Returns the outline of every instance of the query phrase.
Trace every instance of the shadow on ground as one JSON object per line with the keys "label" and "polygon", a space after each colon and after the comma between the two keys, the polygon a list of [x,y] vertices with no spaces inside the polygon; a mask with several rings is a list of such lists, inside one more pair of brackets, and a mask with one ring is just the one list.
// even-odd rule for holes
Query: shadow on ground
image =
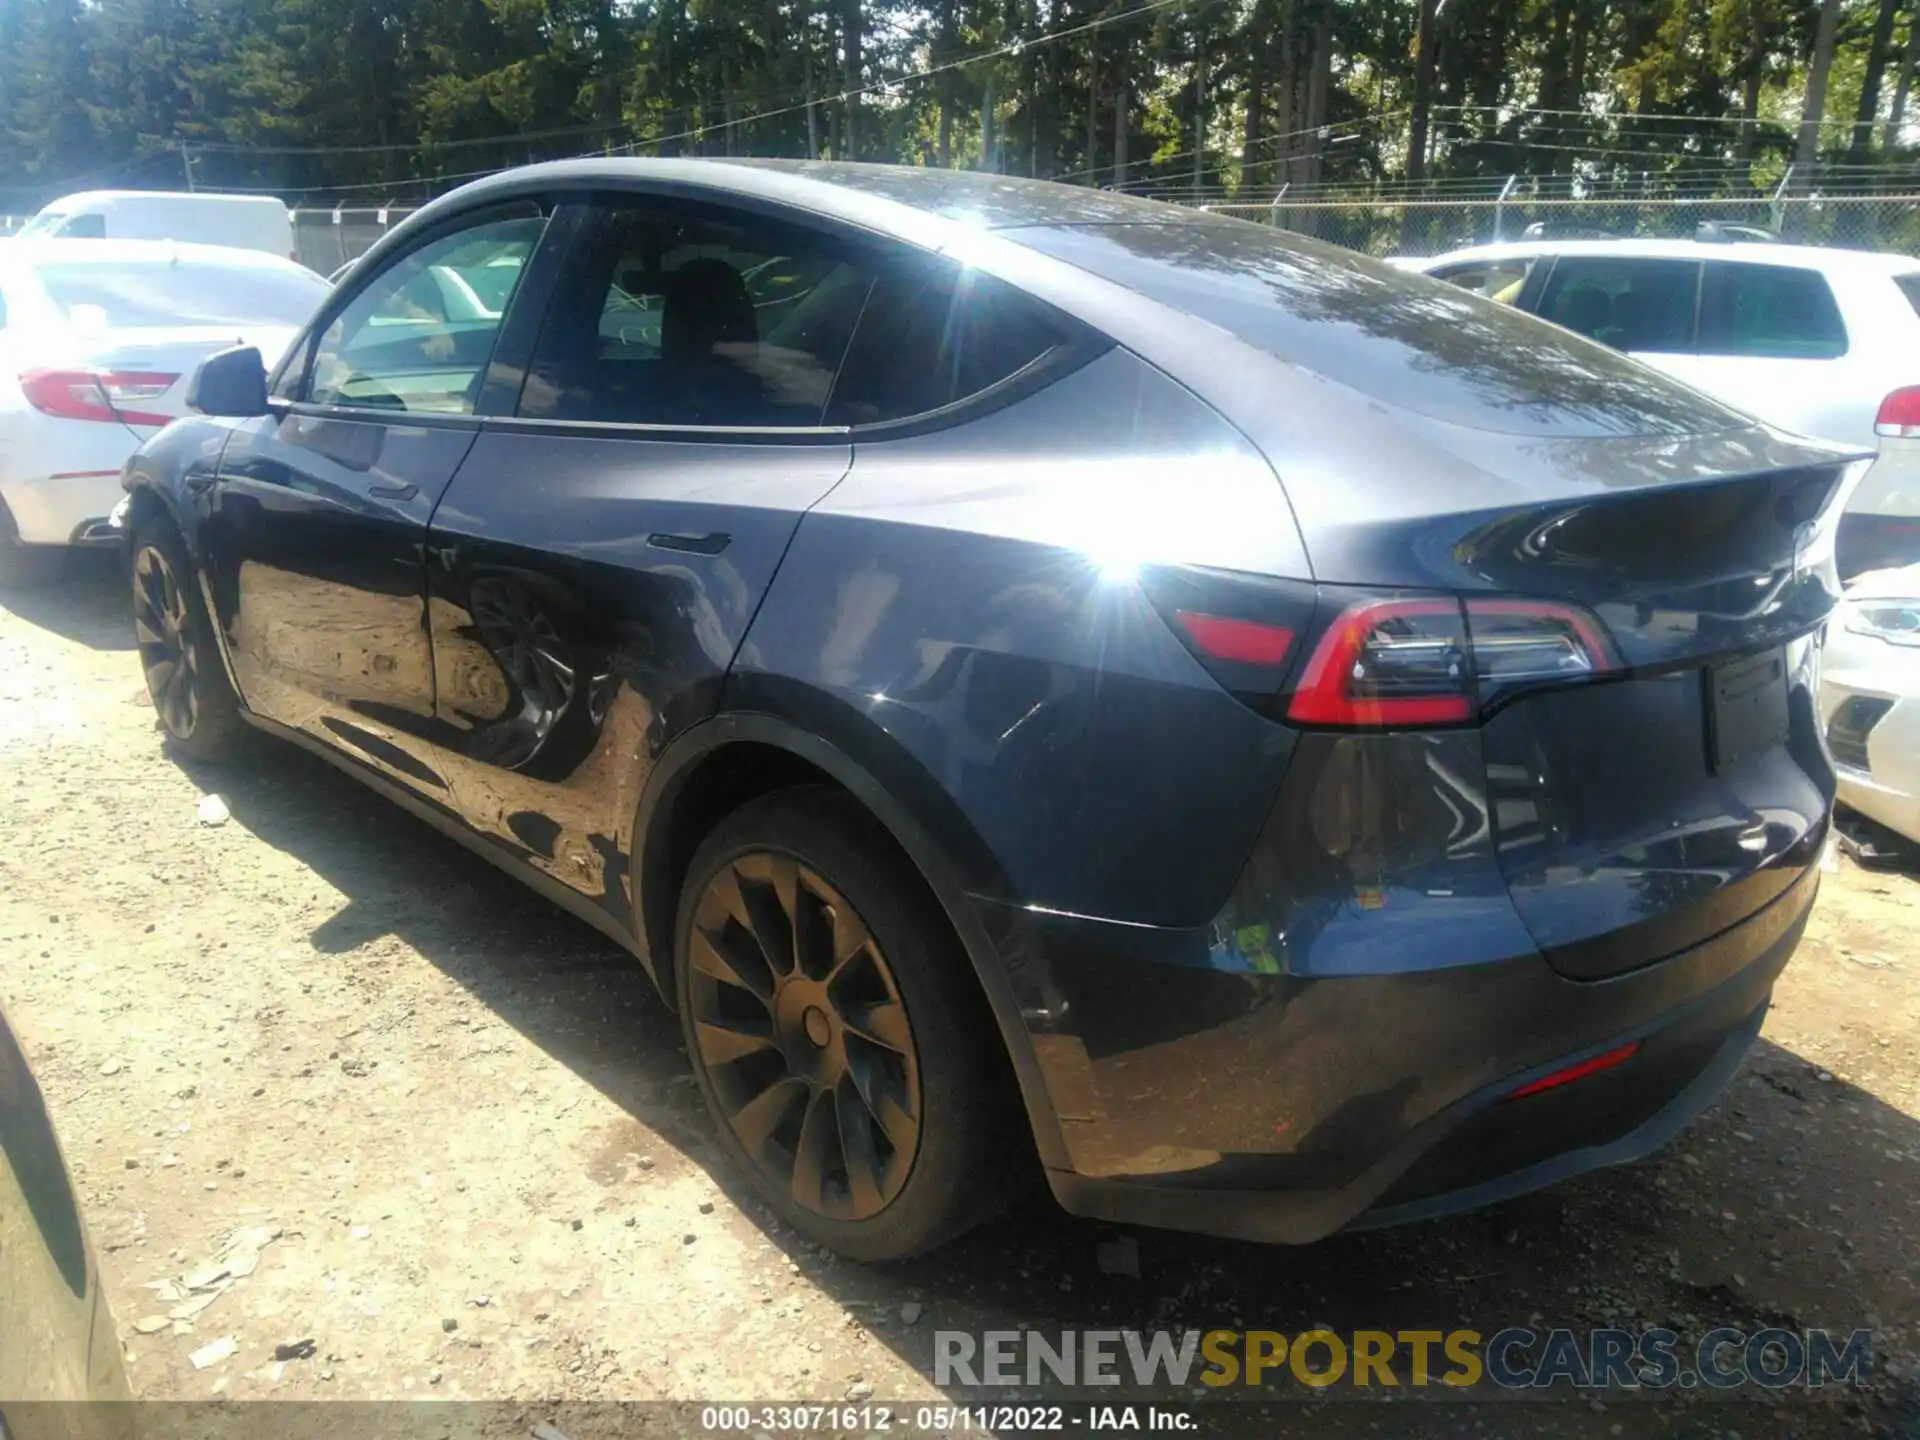
{"label": "shadow on ground", "polygon": [[[1340,1236],[1308,1248],[1262,1247],[1162,1232],[1117,1230],[1064,1216],[1042,1188],[1005,1216],[930,1259],[882,1270],[830,1259],[783,1233],[727,1168],[691,1084],[675,1025],[628,954],[330,767],[289,747],[269,746],[272,764],[237,765],[201,777],[261,839],[296,856],[349,898],[313,935],[318,948],[336,953],[390,932],[414,947],[519,1031],[697,1162],[822,1286],[862,1317],[908,1364],[931,1373],[935,1329],[1094,1328],[1497,1330],[1509,1325],[1669,1327],[1696,1339],[1714,1326],[1898,1330],[1916,1319],[1914,1181],[1920,1168],[1920,1124],[1765,1041],[1717,1108],[1663,1156],[1478,1213],[1397,1230]],[[1566,1392],[1528,1403],[1361,1404],[1344,1387],[1332,1398],[1278,1407],[1187,1395],[1210,1432],[1273,1435],[1478,1434],[1682,1436],[1920,1434],[1920,1406],[1909,1381],[1882,1379],[1870,1394],[1796,1395],[1788,1405],[1754,1397],[1587,1401]],[[1101,1241],[1131,1242],[1137,1275],[1102,1269]],[[910,1298],[925,1306],[918,1325],[901,1324],[898,1307]]]}
{"label": "shadow on ground", "polygon": [[84,550],[66,555],[63,571],[55,580],[0,591],[0,605],[42,629],[97,650],[130,652],[134,647],[129,596],[122,582],[117,550]]}

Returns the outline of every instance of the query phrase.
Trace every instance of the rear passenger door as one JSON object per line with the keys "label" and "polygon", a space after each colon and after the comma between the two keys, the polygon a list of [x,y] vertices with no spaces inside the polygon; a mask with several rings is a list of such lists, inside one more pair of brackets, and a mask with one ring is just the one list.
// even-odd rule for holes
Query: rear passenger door
{"label": "rear passenger door", "polygon": [[1571,255],[1556,259],[1541,291],[1536,311],[1541,317],[1627,353],[1666,372],[1710,389],[1691,374],[1701,269],[1699,262],[1631,256]]}
{"label": "rear passenger door", "polygon": [[1850,338],[1825,274],[1810,268],[1731,261],[1709,261],[1705,267],[1694,375],[1684,376],[1782,428],[1821,438],[1872,445],[1872,419],[1887,386],[1870,376],[1851,378]]}
{"label": "rear passenger door", "polygon": [[427,543],[429,607],[443,767],[468,822],[536,869],[627,919],[622,833],[655,757],[673,736],[714,711],[726,672],[801,516],[846,474],[852,453],[846,431],[823,417],[846,348],[877,268],[863,242],[779,213],[688,201],[633,197],[563,207],[554,224],[572,231],[511,413],[488,418],[433,517]]}

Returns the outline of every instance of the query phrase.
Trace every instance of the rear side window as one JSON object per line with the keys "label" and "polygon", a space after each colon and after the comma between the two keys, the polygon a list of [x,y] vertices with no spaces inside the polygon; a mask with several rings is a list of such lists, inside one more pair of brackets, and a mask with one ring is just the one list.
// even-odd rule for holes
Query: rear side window
{"label": "rear side window", "polygon": [[543,322],[517,413],[526,418],[712,428],[817,427],[871,283],[871,267],[828,237],[756,216],[691,215],[665,207],[607,208],[595,211],[570,253]]}
{"label": "rear side window", "polygon": [[1904,295],[1917,316],[1920,317],[1920,272],[1895,277],[1895,283]]}
{"label": "rear side window", "polygon": [[894,265],[879,276],[852,343],[827,418],[832,425],[863,425],[887,422],[925,414],[969,398],[1022,371],[1063,343],[1064,335],[1038,305],[1004,282],[946,260]]}
{"label": "rear side window", "polygon": [[37,265],[37,278],[50,300],[72,324],[91,329],[246,324],[294,327],[305,323],[329,293],[327,283],[315,273],[294,267],[207,263],[198,260],[134,261],[119,259],[110,264],[67,262]]}
{"label": "rear side window", "polygon": [[105,215],[96,213],[76,215],[65,221],[54,233],[61,238],[102,239],[106,237]]}
{"label": "rear side window", "polygon": [[1674,260],[1578,256],[1558,258],[1548,279],[1537,311],[1542,317],[1624,352],[1683,353],[1694,349],[1694,314],[1700,267],[1696,262]]}
{"label": "rear side window", "polygon": [[1849,345],[1845,327],[1825,276],[1814,270],[1774,265],[1716,262],[1708,264],[1700,314],[1699,354],[1717,356],[1773,358],[1829,359],[1844,355]]}

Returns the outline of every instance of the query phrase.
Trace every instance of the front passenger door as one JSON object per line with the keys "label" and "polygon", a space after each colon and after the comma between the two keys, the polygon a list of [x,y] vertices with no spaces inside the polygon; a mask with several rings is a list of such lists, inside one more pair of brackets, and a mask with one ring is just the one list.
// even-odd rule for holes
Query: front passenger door
{"label": "front passenger door", "polygon": [[390,777],[433,794],[447,788],[429,759],[435,695],[422,554],[429,518],[476,436],[478,402],[516,290],[546,226],[540,208],[527,204],[457,220],[388,263],[345,298],[309,340],[302,372],[272,414],[238,427],[225,450],[217,481],[202,498],[207,574],[237,682],[251,709],[352,752]]}

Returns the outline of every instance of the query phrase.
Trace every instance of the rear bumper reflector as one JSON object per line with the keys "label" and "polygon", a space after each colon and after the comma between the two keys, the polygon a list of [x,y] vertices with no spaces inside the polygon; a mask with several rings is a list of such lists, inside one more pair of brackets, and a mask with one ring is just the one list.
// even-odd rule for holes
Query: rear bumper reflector
{"label": "rear bumper reflector", "polygon": [[1619,1066],[1632,1057],[1640,1049],[1640,1042],[1636,1040],[1589,1059],[1564,1068],[1516,1088],[1504,1098],[1510,1100],[1523,1098],[1571,1083]]}

